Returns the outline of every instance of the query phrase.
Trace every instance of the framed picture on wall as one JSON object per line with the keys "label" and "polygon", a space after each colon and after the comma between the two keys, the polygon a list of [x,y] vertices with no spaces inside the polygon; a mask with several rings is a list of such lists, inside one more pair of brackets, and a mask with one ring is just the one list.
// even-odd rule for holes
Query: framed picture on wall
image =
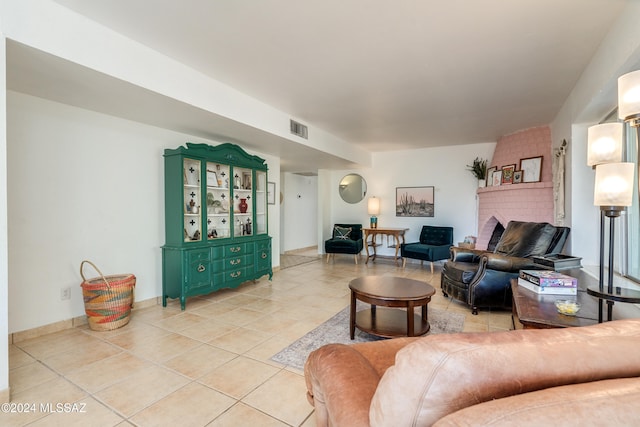
{"label": "framed picture on wall", "polygon": [[522,182],[539,182],[541,178],[541,169],[543,157],[539,155],[538,157],[526,158],[520,160],[520,169],[523,173],[523,177]]}
{"label": "framed picture on wall", "polygon": [[493,184],[493,173],[498,170],[496,166],[494,166],[487,169],[486,178],[486,186],[492,186]]}
{"label": "framed picture on wall", "polygon": [[513,178],[513,182],[514,184],[518,183],[522,183],[522,171],[520,170],[516,171],[514,171]]}
{"label": "framed picture on wall", "polygon": [[434,186],[427,186],[423,187],[396,187],[396,217],[434,217]]}
{"label": "framed picture on wall", "polygon": [[502,170],[497,170],[493,172],[493,175],[491,175],[491,184],[493,187],[497,187],[499,186],[501,181],[502,181]]}
{"label": "framed picture on wall", "polygon": [[513,165],[507,165],[502,167],[502,184],[512,184],[513,182],[513,174],[515,170],[516,164],[511,164]]}

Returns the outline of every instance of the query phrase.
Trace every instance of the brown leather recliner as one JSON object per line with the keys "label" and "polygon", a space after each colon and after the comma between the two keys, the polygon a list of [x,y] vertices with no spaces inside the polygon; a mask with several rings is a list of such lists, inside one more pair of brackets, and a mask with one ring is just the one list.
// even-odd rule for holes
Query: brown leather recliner
{"label": "brown leather recliner", "polygon": [[540,269],[533,261],[533,257],[561,253],[570,231],[568,227],[558,227],[545,223],[510,221],[493,251],[480,251],[455,247],[451,247],[451,259],[445,263],[441,276],[441,287],[445,296],[450,296],[471,306],[472,314],[477,314],[479,308],[511,308],[512,302],[511,279],[517,278],[520,269]]}

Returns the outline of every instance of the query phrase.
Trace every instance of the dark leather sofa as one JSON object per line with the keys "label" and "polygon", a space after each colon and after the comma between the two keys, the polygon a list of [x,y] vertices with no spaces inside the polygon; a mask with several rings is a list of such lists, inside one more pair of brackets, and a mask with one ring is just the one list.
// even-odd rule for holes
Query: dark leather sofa
{"label": "dark leather sofa", "polygon": [[331,255],[332,254],[353,254],[355,259],[355,263],[358,264],[358,255],[364,247],[361,224],[335,224],[332,233],[332,238],[325,241],[325,252],[327,255],[327,264]]}
{"label": "dark leather sofa", "polygon": [[448,259],[450,254],[450,249],[453,243],[453,228],[440,226],[423,226],[420,235],[418,242],[406,243],[401,245],[401,256],[403,259],[403,267],[405,266],[407,258],[416,259],[423,261],[429,261],[432,275],[434,270],[433,261]]}
{"label": "dark leather sofa", "polygon": [[510,308],[512,304],[511,279],[518,277],[519,269],[536,269],[541,268],[533,262],[533,257],[561,253],[570,231],[568,227],[558,227],[545,223],[510,221],[493,252],[451,247],[451,259],[445,263],[441,276],[441,287],[445,296],[450,296],[469,305],[473,314],[477,314],[479,308]]}

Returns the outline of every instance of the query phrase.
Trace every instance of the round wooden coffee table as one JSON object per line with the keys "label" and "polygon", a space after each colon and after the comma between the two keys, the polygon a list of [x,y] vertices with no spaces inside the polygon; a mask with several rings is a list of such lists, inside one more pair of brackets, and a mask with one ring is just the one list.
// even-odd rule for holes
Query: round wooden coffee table
{"label": "round wooden coffee table", "polygon": [[[356,327],[364,332],[383,337],[417,336],[426,334],[429,330],[427,306],[435,292],[434,288],[425,282],[400,277],[380,276],[365,276],[353,280],[348,284],[351,291],[350,322],[350,338],[354,339]],[[371,304],[371,309],[356,312],[356,300]],[[416,306],[422,306],[421,316],[413,313]],[[406,308],[406,311],[394,309],[377,309],[377,306],[396,308]]]}

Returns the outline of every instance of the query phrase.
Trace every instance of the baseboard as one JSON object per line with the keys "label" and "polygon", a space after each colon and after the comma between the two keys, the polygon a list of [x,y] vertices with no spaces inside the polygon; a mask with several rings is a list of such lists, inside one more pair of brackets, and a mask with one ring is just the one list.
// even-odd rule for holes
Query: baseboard
{"label": "baseboard", "polygon": [[[57,332],[68,329],[85,325],[88,323],[86,315],[60,321],[34,328],[9,334],[9,344],[18,343],[30,339]],[[154,297],[149,299],[141,301],[135,301],[132,312],[152,306],[161,304],[161,297]]]}
{"label": "baseboard", "polygon": [[8,389],[0,390],[0,403],[9,403],[10,401],[10,388],[6,388]]}
{"label": "baseboard", "polygon": [[282,254],[287,255],[294,255],[303,252],[307,252],[311,250],[317,250],[317,245],[313,245],[315,246],[311,246],[303,248],[302,248],[286,251]]}

